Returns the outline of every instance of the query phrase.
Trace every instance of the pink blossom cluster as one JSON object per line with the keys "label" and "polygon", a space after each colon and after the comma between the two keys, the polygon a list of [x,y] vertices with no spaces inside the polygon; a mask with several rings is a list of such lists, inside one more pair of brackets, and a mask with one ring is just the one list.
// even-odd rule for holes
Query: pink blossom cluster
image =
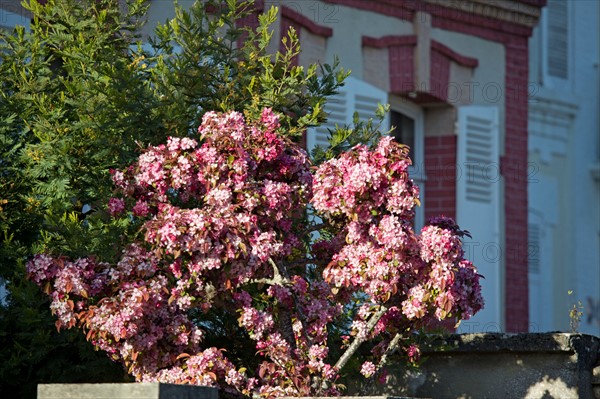
{"label": "pink blossom cluster", "polygon": [[[145,221],[141,229],[144,234],[145,242],[159,253],[163,262],[169,262],[169,270],[178,280],[192,280],[190,287],[181,287],[172,293],[181,304],[187,304],[181,297],[192,296],[197,305],[201,303],[204,310],[208,310],[215,295],[240,286],[255,278],[272,277],[274,271],[267,263],[268,259],[285,257],[301,245],[291,223],[295,215],[302,212],[312,193],[312,178],[306,153],[301,148],[285,139],[276,131],[279,127],[278,117],[269,109],[265,109],[259,122],[255,124],[246,124],[242,115],[236,112],[226,114],[206,113],[199,131],[202,144],[190,138],[170,138],[166,144],[150,148],[141,155],[138,162],[123,173],[118,172],[113,175],[115,183],[132,209],[132,215]],[[226,266],[230,273],[222,273]]]}
{"label": "pink blossom cluster", "polygon": [[373,151],[361,145],[320,166],[315,175],[313,203],[316,209],[332,219],[342,220],[345,227],[341,232],[345,243],[333,256],[324,273],[325,280],[334,286],[352,291],[361,290],[378,303],[384,303],[393,295],[403,291],[408,278],[418,271],[415,260],[419,250],[418,243],[412,228],[414,207],[418,202],[418,189],[408,177],[409,160],[406,147],[394,142],[391,137],[384,137]]}
{"label": "pink blossom cluster", "polygon": [[376,149],[371,152],[366,145],[359,145],[337,158],[331,160],[321,165],[315,174],[314,191],[312,202],[316,209],[333,216],[340,215],[363,224],[369,224],[375,216],[385,213],[396,215],[404,219],[411,219],[414,213],[414,208],[418,194],[418,188],[408,177],[408,168],[411,163],[408,157],[408,148],[393,141],[393,138],[388,136],[381,139]]}
{"label": "pink blossom cluster", "polygon": [[483,299],[479,282],[480,276],[472,263],[463,258],[462,243],[460,239],[461,233],[452,218],[437,217],[423,228],[419,237],[421,251],[420,256],[425,265],[421,272],[420,284],[414,286],[409,290],[407,299],[402,302],[403,313],[411,320],[422,318],[432,313],[438,321],[451,316],[459,320],[466,320],[483,307]]}
{"label": "pink blossom cluster", "polygon": [[[328,327],[343,311],[343,305],[336,301],[329,285],[323,281],[315,281],[311,283],[299,275],[294,275],[287,286],[273,285],[267,290],[267,295],[274,300],[277,310],[275,314],[257,310],[251,306],[251,299],[247,293],[243,293],[245,306],[241,313],[240,322],[249,332],[251,337],[256,340],[258,353],[266,359],[260,366],[259,371],[264,384],[260,389],[261,395],[274,396],[282,395],[303,396],[311,394],[315,379],[323,381],[336,381],[338,372],[328,360]],[[281,322],[289,321],[289,329],[284,331],[274,323],[276,318]],[[325,392],[329,394],[338,394],[337,389],[333,386]]]}
{"label": "pink blossom cluster", "polygon": [[170,301],[168,278],[158,272],[159,261],[152,253],[135,244],[126,248],[120,261],[113,267],[103,263],[97,263],[91,258],[78,259],[73,262],[63,258],[51,258],[46,255],[37,255],[28,264],[28,272],[33,280],[44,286],[51,284],[48,288],[52,298],[51,308],[57,317],[57,328],[79,326],[88,330],[87,338],[100,349],[107,351],[113,358],[122,360],[129,368],[129,372],[141,380],[146,380],[160,370],[172,364],[171,353],[198,352],[203,332],[190,321],[186,312]]}
{"label": "pink blossom cluster", "polygon": [[[109,215],[136,222],[140,239],[128,245],[114,266],[88,257],[74,261],[39,254],[28,263],[29,277],[52,296],[51,310],[58,316],[57,328],[81,327],[91,342],[125,365],[138,381],[158,381],[218,386],[226,390],[267,397],[331,395],[340,394],[336,381],[342,372],[332,355],[332,325],[345,330],[359,341],[374,340],[373,357],[362,363],[361,373],[369,378],[379,372],[378,359],[388,350],[393,334],[411,332],[445,318],[468,318],[483,306],[477,270],[463,255],[459,229],[450,218],[436,218],[417,235],[413,229],[414,207],[419,204],[417,187],[408,176],[408,149],[386,136],[373,150],[361,145],[319,166],[312,175],[306,152],[283,135],[277,115],[267,107],[258,121],[246,121],[242,114],[206,112],[197,138],[169,138],[166,144],[150,147],[126,170],[112,172],[116,195],[106,204]],[[252,341],[261,360],[253,371],[229,358],[226,348],[206,347],[201,318],[216,309],[238,315],[239,326]],[[323,222],[322,238],[315,241],[313,231],[319,227],[306,209],[316,212]],[[402,349],[413,362],[419,358],[419,348],[408,343]],[[363,304],[348,318],[348,302],[357,300]]]}
{"label": "pink blossom cluster", "polygon": [[[351,325],[353,333],[359,340],[374,339],[389,330],[412,331],[429,326],[448,318],[457,320],[468,319],[483,306],[478,274],[473,264],[464,259],[461,239],[462,233],[451,218],[436,217],[416,235],[413,230],[414,205],[418,203],[418,190],[409,177],[407,168],[410,164],[405,147],[386,137],[371,151],[363,144],[320,166],[315,175],[313,205],[323,216],[343,227],[333,239],[320,241],[313,246],[316,252],[332,256],[323,273],[324,279],[337,289],[356,295],[367,295],[367,300],[357,313]],[[388,308],[372,329],[368,327],[370,318],[381,309],[381,304]],[[369,362],[365,362],[361,371],[366,377],[376,372]],[[408,353],[410,359],[418,359],[418,352],[413,347]],[[374,353],[380,351],[381,346],[375,346]],[[390,340],[382,337],[384,346]]]}

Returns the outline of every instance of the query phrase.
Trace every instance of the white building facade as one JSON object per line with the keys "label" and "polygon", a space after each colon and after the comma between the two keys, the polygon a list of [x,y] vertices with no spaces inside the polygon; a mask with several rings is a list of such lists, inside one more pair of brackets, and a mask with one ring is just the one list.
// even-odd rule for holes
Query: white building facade
{"label": "white building facade", "polygon": [[[257,0],[257,13],[271,6],[280,6],[281,16],[274,27],[277,38],[291,26],[297,30],[303,50],[297,63],[331,62],[336,54],[353,74],[342,91],[329,105],[331,123],[349,123],[355,110],[363,117],[369,117],[378,102],[391,104],[392,113],[386,123],[396,126],[401,139],[413,147],[413,176],[421,187],[423,206],[417,216],[417,226],[421,226],[427,217],[439,214],[455,217],[462,228],[472,231],[473,239],[464,243],[467,253],[484,275],[485,310],[463,326],[465,332],[570,330],[569,310],[580,300],[583,314],[578,326],[579,331],[600,335],[600,206],[599,47],[599,2],[594,0],[509,0],[505,1],[379,0]],[[29,17],[15,0],[0,2],[0,27],[9,29],[18,24],[29,24]],[[172,1],[152,1],[148,27],[174,16]],[[307,146],[322,142],[327,130],[319,129],[308,133]],[[185,0],[179,3],[188,7],[193,1]]]}
{"label": "white building facade", "polygon": [[[585,333],[600,335],[600,82],[599,74],[600,50],[600,2],[590,0],[569,1],[563,0],[548,0],[539,24],[530,40],[529,163],[528,185],[529,203],[528,215],[529,245],[529,299],[530,330],[535,331],[567,331],[572,328]],[[574,305],[583,313],[579,321],[568,316]]]}

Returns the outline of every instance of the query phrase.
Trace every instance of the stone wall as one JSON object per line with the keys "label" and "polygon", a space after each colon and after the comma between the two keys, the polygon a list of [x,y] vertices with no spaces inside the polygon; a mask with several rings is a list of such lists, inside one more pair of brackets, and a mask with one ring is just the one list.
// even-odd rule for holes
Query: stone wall
{"label": "stone wall", "polygon": [[422,351],[425,360],[418,371],[408,370],[402,366],[390,366],[385,385],[372,386],[366,391],[370,394],[381,394],[394,396],[403,395],[441,399],[500,399],[513,398],[536,399],[600,399],[600,338],[591,335],[556,333],[532,334],[510,334],[491,333],[478,334],[452,335],[444,339],[439,339]]}

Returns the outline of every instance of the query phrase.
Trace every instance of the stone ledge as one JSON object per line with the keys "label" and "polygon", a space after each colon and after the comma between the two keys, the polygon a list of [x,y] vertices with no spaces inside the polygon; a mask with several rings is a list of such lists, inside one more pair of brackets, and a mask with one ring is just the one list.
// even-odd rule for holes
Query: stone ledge
{"label": "stone ledge", "polygon": [[[387,396],[383,395],[381,396],[343,396],[335,397],[335,399],[392,399],[432,399],[430,398],[401,396]],[[285,397],[281,399],[332,399],[332,397],[320,396],[314,396],[312,397]]]}
{"label": "stone ledge", "polygon": [[40,399],[219,399],[218,389],[210,387],[156,383],[116,383],[114,384],[42,384],[38,385],[37,398]]}
{"label": "stone ledge", "polygon": [[527,333],[517,334],[495,333],[483,333],[481,334],[453,334],[433,340],[431,344],[424,348],[424,352],[473,352],[477,353],[492,352],[560,352],[577,353],[582,356],[588,354],[597,360],[600,349],[600,338],[592,335],[567,333]]}

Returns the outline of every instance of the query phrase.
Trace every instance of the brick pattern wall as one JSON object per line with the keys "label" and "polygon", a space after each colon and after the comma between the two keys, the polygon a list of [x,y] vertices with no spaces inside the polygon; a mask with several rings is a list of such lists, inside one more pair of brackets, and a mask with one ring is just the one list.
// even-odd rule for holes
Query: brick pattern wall
{"label": "brick pattern wall", "polygon": [[506,100],[506,127],[505,154],[501,163],[502,173],[505,179],[505,219],[506,271],[506,323],[508,332],[528,331],[528,258],[527,254],[528,236],[527,160],[528,140],[527,132],[528,114],[527,82],[528,76],[528,63],[523,61],[528,58],[528,43],[527,38],[515,38],[506,44],[506,58],[507,66],[505,86]]}
{"label": "brick pattern wall", "polygon": [[435,216],[444,215],[449,217],[456,218],[456,171],[457,137],[454,135],[444,135],[446,136],[425,137],[424,163],[427,180],[425,184],[426,198],[424,205],[425,220]]}
{"label": "brick pattern wall", "polygon": [[[418,103],[445,103],[448,99],[448,90],[451,79],[452,65],[464,67],[472,69],[478,67],[478,59],[464,56],[455,52],[446,46],[434,40],[430,40],[430,45],[426,48],[427,55],[426,59],[420,56],[418,35],[410,35],[396,36],[390,35],[378,38],[362,36],[364,74],[374,81],[376,86],[398,95],[410,95],[413,102]],[[381,72],[378,76],[373,73],[374,66],[379,69],[387,63],[389,67],[387,73],[388,82],[381,83]],[[375,51],[385,50],[386,63],[382,63],[383,57]],[[453,82],[456,88],[458,80]]]}
{"label": "brick pattern wall", "polygon": [[[415,53],[415,47],[417,44],[417,37],[414,35],[405,35],[401,36],[386,36],[378,38],[363,36],[362,40],[363,52],[367,49],[376,49],[387,50],[387,58],[389,85],[389,91],[396,94],[405,94],[415,90],[415,77],[414,73]],[[370,61],[366,64],[373,66],[373,61]],[[382,61],[381,57],[376,61]],[[382,64],[379,64],[380,69]]]}
{"label": "brick pattern wall", "polygon": [[389,66],[390,86],[392,93],[407,93],[415,90],[414,83],[414,70],[413,66],[414,62],[414,46],[410,45],[405,46],[394,46],[389,48]]}
{"label": "brick pattern wall", "polygon": [[431,57],[430,83],[429,94],[440,100],[445,101],[447,100],[450,74],[450,59],[434,48],[431,48]]}

